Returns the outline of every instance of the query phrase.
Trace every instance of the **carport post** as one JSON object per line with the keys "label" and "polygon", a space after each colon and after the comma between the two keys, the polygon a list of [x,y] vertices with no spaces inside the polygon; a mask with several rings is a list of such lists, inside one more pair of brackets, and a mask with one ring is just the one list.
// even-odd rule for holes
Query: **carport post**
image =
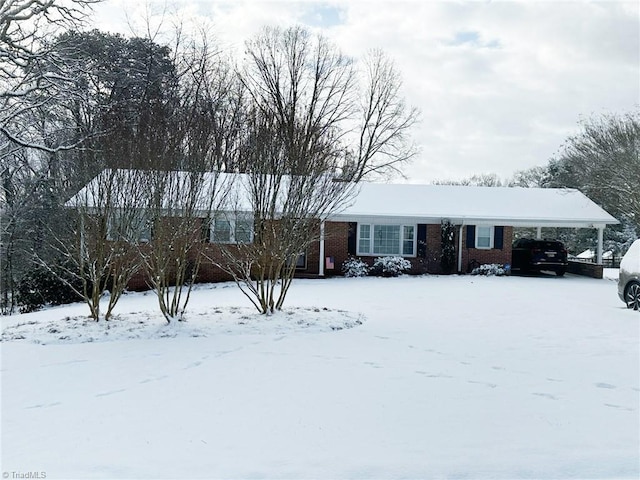
{"label": "carport post", "polygon": [[320,224],[320,228],[319,261],[319,276],[322,277],[324,276],[325,258],[324,260],[325,248],[325,224],[324,220],[321,220]]}
{"label": "carport post", "polygon": [[597,243],[597,263],[598,265],[602,265],[603,261],[603,234],[604,230],[603,226],[598,228]]}
{"label": "carport post", "polygon": [[458,273],[462,273],[462,247],[463,223],[460,224],[460,225],[458,241]]}
{"label": "carport post", "polygon": [[542,227],[538,226],[536,232],[536,239],[542,239]]}

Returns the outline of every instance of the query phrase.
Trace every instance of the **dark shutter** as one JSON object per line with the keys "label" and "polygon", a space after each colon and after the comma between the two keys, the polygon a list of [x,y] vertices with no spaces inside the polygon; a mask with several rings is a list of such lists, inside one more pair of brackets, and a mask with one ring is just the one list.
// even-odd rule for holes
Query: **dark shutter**
{"label": "dark shutter", "polygon": [[349,222],[348,233],[348,254],[356,256],[357,238],[357,222]]}
{"label": "dark shutter", "polygon": [[475,226],[473,225],[468,225],[466,228],[466,248],[475,248]]}
{"label": "dark shutter", "polygon": [[495,228],[494,226],[494,248],[502,250],[503,249],[504,227],[500,226],[496,226]]}
{"label": "dark shutter", "polygon": [[422,258],[426,258],[427,254],[427,242],[426,244],[427,236],[427,224],[417,224],[417,257]]}
{"label": "dark shutter", "polygon": [[208,218],[202,218],[201,221],[201,237],[202,241],[206,243],[210,242],[210,219]]}

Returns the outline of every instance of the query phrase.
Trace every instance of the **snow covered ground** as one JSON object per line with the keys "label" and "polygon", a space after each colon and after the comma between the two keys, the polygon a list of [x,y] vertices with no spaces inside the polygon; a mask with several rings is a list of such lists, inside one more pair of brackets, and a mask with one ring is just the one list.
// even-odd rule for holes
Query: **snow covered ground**
{"label": "snow covered ground", "polygon": [[107,325],[86,322],[83,304],[2,318],[2,467],[6,479],[31,472],[50,479],[137,478],[479,478],[483,479],[546,478],[639,478],[640,314],[626,309],[618,297],[613,269],[601,280],[573,276],[507,277],[445,276],[311,280],[294,281],[286,311],[268,319],[254,314],[240,292],[230,284],[200,286],[194,293],[187,323],[167,327],[156,313],[153,294],[128,294],[117,307],[118,317]]}

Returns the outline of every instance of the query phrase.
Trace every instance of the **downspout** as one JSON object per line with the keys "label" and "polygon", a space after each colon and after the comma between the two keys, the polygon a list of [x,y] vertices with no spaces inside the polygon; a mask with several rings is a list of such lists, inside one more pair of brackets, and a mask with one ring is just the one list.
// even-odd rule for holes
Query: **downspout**
{"label": "downspout", "polygon": [[463,231],[464,221],[462,221],[460,225],[459,231],[458,248],[458,273],[462,273],[462,241]]}
{"label": "downspout", "polygon": [[324,276],[325,260],[324,258],[325,254],[325,221],[321,219],[320,228],[320,232],[319,255],[319,276],[322,277]]}

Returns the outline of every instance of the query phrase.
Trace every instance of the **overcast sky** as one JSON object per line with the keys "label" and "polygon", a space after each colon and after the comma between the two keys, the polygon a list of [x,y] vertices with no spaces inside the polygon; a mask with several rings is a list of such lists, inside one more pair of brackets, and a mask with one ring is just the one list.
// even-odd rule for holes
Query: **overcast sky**
{"label": "overcast sky", "polygon": [[184,18],[207,23],[211,32],[225,48],[242,53],[243,42],[266,25],[290,26],[301,25],[324,34],[345,53],[357,59],[370,48],[382,48],[393,58],[404,79],[404,93],[408,103],[421,109],[421,121],[413,133],[421,153],[405,170],[407,182],[428,183],[437,179],[458,179],[481,173],[495,173],[504,178],[509,177],[516,171],[547,164],[568,136],[579,132],[579,122],[594,115],[629,112],[640,105],[640,1],[604,1],[538,2],[350,1],[310,2],[248,0],[244,1],[190,0],[168,1],[105,0],[95,11],[96,27],[130,35],[130,25],[139,24],[148,11],[155,15],[165,11],[178,12]]}

